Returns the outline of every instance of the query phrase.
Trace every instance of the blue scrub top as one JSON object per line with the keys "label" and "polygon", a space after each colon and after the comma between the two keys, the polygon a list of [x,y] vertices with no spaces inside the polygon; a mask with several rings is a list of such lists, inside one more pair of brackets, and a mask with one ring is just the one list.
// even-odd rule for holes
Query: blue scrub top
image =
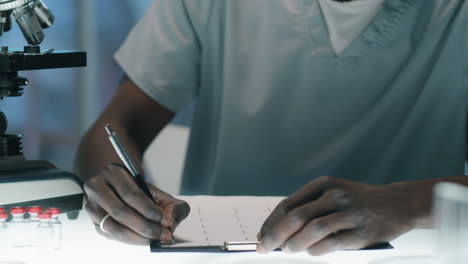
{"label": "blue scrub top", "polygon": [[325,175],[375,184],[463,175],[466,149],[468,0],[389,0],[362,34],[338,56],[334,53],[317,0],[157,0],[134,29],[116,55],[116,59],[129,77],[152,98],[175,112],[197,99],[181,192],[186,194],[245,195],[288,195],[315,178]]}

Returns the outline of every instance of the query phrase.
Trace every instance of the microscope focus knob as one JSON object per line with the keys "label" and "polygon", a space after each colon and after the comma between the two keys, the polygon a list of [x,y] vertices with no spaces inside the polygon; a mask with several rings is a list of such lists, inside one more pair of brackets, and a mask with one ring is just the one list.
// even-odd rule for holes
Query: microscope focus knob
{"label": "microscope focus knob", "polygon": [[6,116],[3,112],[0,112],[0,136],[4,134],[5,134],[7,128],[8,122]]}

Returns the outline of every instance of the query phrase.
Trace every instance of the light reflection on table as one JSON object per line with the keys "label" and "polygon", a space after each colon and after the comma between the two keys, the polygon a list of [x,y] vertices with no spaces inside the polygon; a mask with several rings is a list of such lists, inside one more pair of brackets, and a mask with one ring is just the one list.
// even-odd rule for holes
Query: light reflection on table
{"label": "light reflection on table", "polygon": [[141,264],[145,263],[158,264],[168,263],[173,264],[197,263],[210,264],[280,264],[284,263],[297,264],[329,264],[348,263],[356,264],[372,263],[376,261],[399,256],[432,255],[433,251],[432,236],[434,230],[415,230],[403,235],[391,243],[396,249],[386,250],[354,251],[340,251],[320,257],[314,257],[305,253],[287,254],[280,252],[275,252],[265,255],[260,255],[255,252],[239,253],[150,253],[149,247],[133,246],[109,240],[97,234],[94,226],[86,213],[81,212],[78,220],[69,221],[62,214],[63,230],[63,245],[60,251],[50,254],[39,253],[34,250],[21,250],[0,254],[0,264],[36,264],[45,263],[49,264],[58,263],[109,263],[116,264],[120,263]]}

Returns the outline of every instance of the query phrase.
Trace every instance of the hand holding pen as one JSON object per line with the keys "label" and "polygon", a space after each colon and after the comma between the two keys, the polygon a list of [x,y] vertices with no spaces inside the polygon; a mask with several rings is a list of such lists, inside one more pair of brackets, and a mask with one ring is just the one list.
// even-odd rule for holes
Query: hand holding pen
{"label": "hand holding pen", "polygon": [[151,240],[158,240],[167,242],[173,239],[172,233],[180,222],[187,217],[190,209],[187,203],[177,199],[146,182],[135,163],[117,135],[109,125],[105,127],[114,148],[124,165],[116,164],[110,164],[98,175],[85,182],[85,190],[87,197],[86,210],[95,224],[97,232],[111,239],[131,244],[148,245]]}

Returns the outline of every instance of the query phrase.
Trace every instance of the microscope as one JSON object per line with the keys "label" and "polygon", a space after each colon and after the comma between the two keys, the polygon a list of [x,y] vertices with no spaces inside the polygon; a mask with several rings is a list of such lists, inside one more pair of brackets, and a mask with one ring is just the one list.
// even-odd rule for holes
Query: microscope
{"label": "microscope", "polygon": [[[36,205],[46,207],[58,207],[72,219],[78,217],[78,211],[82,209],[83,197],[83,184],[77,176],[69,172],[59,170],[51,163],[47,161],[28,160],[24,157],[22,149],[22,135],[7,134],[8,121],[6,115],[0,111],[0,206],[8,209],[14,206],[29,206]],[[8,46],[0,46],[0,102],[9,97],[20,97],[23,93],[23,89],[28,83],[27,79],[19,76],[18,72],[22,71],[63,68],[80,67],[86,66],[86,52],[58,51],[53,49],[41,50],[39,44],[43,41],[45,36],[42,30],[54,25],[54,16],[41,0],[0,0],[0,37],[12,28],[12,20],[15,20],[29,45],[20,51],[10,50]]]}

